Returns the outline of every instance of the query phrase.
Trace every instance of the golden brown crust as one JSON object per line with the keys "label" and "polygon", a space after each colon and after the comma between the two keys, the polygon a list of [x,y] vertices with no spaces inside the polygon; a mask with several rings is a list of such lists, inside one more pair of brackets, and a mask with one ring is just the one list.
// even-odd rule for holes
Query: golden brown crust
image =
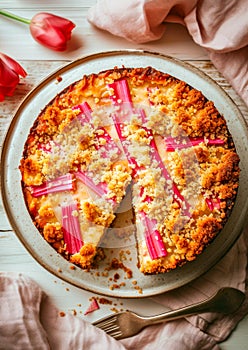
{"label": "golden brown crust", "polygon": [[[144,161],[143,170],[135,178],[133,186],[133,204],[136,215],[143,211],[158,221],[158,229],[166,247],[167,256],[151,260],[144,239],[144,229],[137,233],[140,269],[144,274],[164,273],[196,258],[223,228],[233,206],[237,192],[239,173],[239,159],[224,118],[219,113],[212,102],[207,100],[202,93],[180,80],[150,67],[142,68],[117,68],[86,76],[63,91],[37,117],[28,137],[20,164],[24,197],[31,216],[44,238],[73,263],[87,269],[91,266],[93,259],[97,253],[97,245],[106,228],[110,226],[115,217],[115,209],[111,203],[115,200],[118,205],[125,195],[125,190],[131,179],[132,170],[125,159],[111,158],[107,163],[95,152],[96,134],[102,135],[97,128],[98,114],[92,116],[93,128],[83,126],[81,131],[74,122],[78,118],[79,110],[72,107],[87,101],[93,111],[110,104],[112,92],[107,85],[121,79],[127,79],[133,104],[153,109],[145,128],[133,121],[125,127],[126,136],[133,147],[135,155],[139,161]],[[87,189],[75,178],[72,196],[78,203],[81,231],[96,229],[98,239],[84,243],[79,251],[74,254],[68,254],[61,222],[57,218],[59,202],[63,196],[55,194],[51,204],[49,196],[34,198],[30,190],[30,186],[38,186],[67,172],[75,173],[80,165],[82,170],[89,169],[94,179],[98,176],[97,181],[106,183],[108,192],[104,203],[99,204],[94,198],[89,199]],[[182,204],[174,200],[164,191],[163,184],[169,181],[161,176],[160,168],[145,162],[149,152],[148,131],[149,127],[153,132],[156,144],[171,177],[185,198],[196,197],[196,204],[190,206],[190,219],[182,215]],[[75,142],[78,147],[65,160],[54,157],[51,161],[50,146],[51,140],[56,150],[56,144],[65,142],[72,148]],[[183,143],[193,140],[203,140],[191,147],[164,153],[164,140],[169,135]],[[140,200],[140,188],[152,201]],[[104,138],[98,137],[98,146],[107,143]],[[181,140],[181,134],[185,134],[187,140]],[[215,145],[213,140],[220,140],[219,144]],[[141,158],[140,146],[144,152]],[[69,135],[65,141],[64,134]],[[138,152],[134,150],[138,144]],[[97,175],[100,171],[101,177]]]}
{"label": "golden brown crust", "polygon": [[74,254],[70,257],[70,262],[71,262],[79,266],[84,269],[88,269],[91,267],[93,258],[95,257],[96,251],[96,247],[91,244],[84,244],[86,245],[82,246],[79,252]]}

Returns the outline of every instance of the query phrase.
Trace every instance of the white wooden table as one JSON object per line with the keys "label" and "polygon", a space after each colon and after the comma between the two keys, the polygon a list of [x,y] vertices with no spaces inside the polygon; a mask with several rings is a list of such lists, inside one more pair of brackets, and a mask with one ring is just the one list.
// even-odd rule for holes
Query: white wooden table
{"label": "white wooden table", "polygon": [[[59,67],[76,58],[96,52],[120,49],[142,49],[160,52],[186,61],[196,66],[212,77],[226,90],[245,113],[242,102],[229,85],[215,69],[209,60],[206,52],[192,41],[185,28],[181,26],[173,24],[168,25],[166,33],[162,39],[155,42],[139,45],[134,44],[92,27],[86,19],[88,9],[96,2],[92,0],[45,0],[41,1],[27,0],[1,0],[1,8],[25,17],[30,18],[35,14],[42,11],[49,12],[71,19],[76,25],[67,51],[62,53],[47,49],[35,42],[31,36],[27,25],[0,16],[0,51],[10,56],[18,61],[29,74],[26,78],[22,79],[15,92],[14,96],[0,103],[0,142],[1,146],[7,129],[17,107],[28,92],[50,73]],[[72,286],[52,275],[37,263],[20,243],[12,229],[4,212],[2,203],[0,203],[0,271],[16,271],[26,274],[35,280],[51,298],[56,305],[61,311],[68,312],[76,311],[78,316],[84,318],[83,314],[86,309],[93,294]],[[110,312],[114,308],[118,310],[128,308],[148,314],[161,312],[161,307],[149,299],[132,300],[112,299],[112,305],[102,305],[99,311],[87,316],[87,320],[92,321]],[[229,339],[221,344],[222,350],[231,350],[235,348],[243,350],[248,348],[248,315],[238,326]],[[248,115],[245,115],[248,121]]]}

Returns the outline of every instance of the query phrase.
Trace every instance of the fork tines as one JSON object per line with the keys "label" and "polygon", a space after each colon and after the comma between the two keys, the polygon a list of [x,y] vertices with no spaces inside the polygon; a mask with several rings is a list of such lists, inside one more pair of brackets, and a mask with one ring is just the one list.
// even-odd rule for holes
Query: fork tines
{"label": "fork tines", "polygon": [[117,316],[111,316],[99,321],[94,322],[93,325],[101,329],[107,333],[109,335],[117,339],[118,338],[122,335],[122,333],[117,322]]}

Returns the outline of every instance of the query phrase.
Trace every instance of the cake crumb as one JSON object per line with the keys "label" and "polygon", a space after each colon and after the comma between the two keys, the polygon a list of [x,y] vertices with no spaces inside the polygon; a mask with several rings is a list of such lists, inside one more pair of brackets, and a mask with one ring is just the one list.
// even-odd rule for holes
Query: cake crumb
{"label": "cake crumb", "polygon": [[120,287],[121,286],[115,283],[110,286],[110,290],[119,289]]}
{"label": "cake crumb", "polygon": [[63,80],[61,76],[57,76],[56,79],[56,80],[58,83],[62,81]]}
{"label": "cake crumb", "polygon": [[137,290],[139,294],[143,294],[143,291],[141,287],[137,286],[133,287]]}
{"label": "cake crumb", "polygon": [[115,313],[118,313],[119,312],[118,309],[114,308],[111,308],[111,311]]}
{"label": "cake crumb", "polygon": [[99,303],[102,304],[112,305],[112,301],[108,299],[101,297],[102,298],[98,298]]}

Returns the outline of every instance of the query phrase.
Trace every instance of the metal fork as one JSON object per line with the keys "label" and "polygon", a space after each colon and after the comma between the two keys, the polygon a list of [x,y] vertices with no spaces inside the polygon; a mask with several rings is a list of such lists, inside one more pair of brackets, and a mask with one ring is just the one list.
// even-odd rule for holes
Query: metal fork
{"label": "metal fork", "polygon": [[143,328],[148,326],[148,325],[165,322],[192,315],[209,312],[213,312],[226,314],[230,314],[236,311],[240,306],[244,300],[245,296],[242,292],[234,288],[226,287],[217,291],[215,295],[206,300],[175,310],[169,311],[158,315],[150,316],[142,316],[130,311],[121,312],[110,315],[95,322],[92,324],[103,330],[108,334],[116,339],[121,339],[130,337],[140,332]]}

